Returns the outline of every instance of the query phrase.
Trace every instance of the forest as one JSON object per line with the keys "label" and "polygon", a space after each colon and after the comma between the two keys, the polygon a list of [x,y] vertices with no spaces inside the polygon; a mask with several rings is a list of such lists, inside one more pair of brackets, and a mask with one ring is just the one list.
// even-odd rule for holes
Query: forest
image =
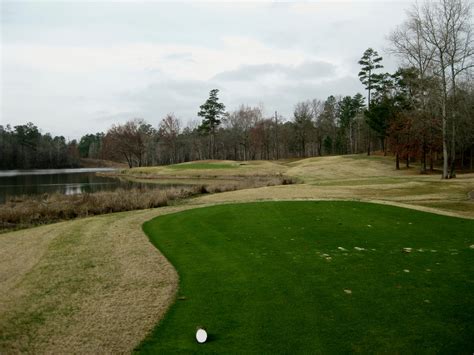
{"label": "forest", "polygon": [[263,106],[254,107],[243,104],[234,110],[227,111],[224,103],[220,102],[218,88],[203,94],[203,103],[196,111],[200,121],[193,121],[184,126],[182,120],[170,112],[155,126],[138,117],[121,124],[115,124],[106,132],[85,135],[78,141],[44,134],[32,123],[16,126],[0,126],[0,169],[55,168],[80,166],[80,158],[103,159],[127,163],[129,167],[171,164],[195,160],[212,159],[247,160],[270,160],[359,153],[393,155],[396,169],[418,162],[421,174],[440,168],[443,179],[456,177],[456,170],[473,169],[474,155],[474,49],[472,11],[469,1],[443,0],[413,5],[407,13],[406,20],[390,33],[387,40],[388,52],[399,59],[399,69],[391,73],[385,72],[383,59],[376,50],[369,48],[360,56],[358,76],[366,92],[343,97],[335,93],[323,100],[314,97],[294,104],[293,117],[283,117],[276,112],[270,116],[265,116]]}

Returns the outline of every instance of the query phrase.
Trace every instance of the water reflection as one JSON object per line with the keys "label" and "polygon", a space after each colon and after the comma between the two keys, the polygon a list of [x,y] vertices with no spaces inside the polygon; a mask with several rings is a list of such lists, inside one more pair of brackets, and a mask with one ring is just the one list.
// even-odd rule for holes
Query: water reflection
{"label": "water reflection", "polygon": [[29,176],[34,175],[45,175],[70,174],[87,173],[108,172],[117,171],[113,168],[78,168],[76,169],[42,169],[20,170],[0,170],[0,178],[5,177]]}
{"label": "water reflection", "polygon": [[70,185],[65,185],[65,189],[64,194],[67,195],[73,195],[82,193],[82,187],[85,185],[79,184],[68,184]]}
{"label": "water reflection", "polygon": [[47,193],[60,193],[70,195],[89,192],[106,191],[110,191],[119,188],[128,189],[134,187],[154,187],[163,188],[163,185],[136,183],[109,177],[95,175],[95,172],[111,171],[112,169],[52,169],[50,170],[10,171],[0,171],[0,203],[4,203],[8,199],[23,195],[35,195]]}

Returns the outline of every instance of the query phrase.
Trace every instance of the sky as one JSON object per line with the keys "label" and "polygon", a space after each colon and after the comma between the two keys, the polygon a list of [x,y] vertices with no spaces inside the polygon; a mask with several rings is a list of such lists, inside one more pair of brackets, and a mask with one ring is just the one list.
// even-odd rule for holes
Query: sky
{"label": "sky", "polygon": [[255,2],[225,2],[93,1],[1,1],[1,21],[0,124],[20,125],[32,121],[45,132],[75,140],[88,133],[104,132],[113,125],[135,118],[143,118],[156,128],[165,114],[172,113],[185,124],[195,125],[200,120],[197,113],[213,88],[219,89],[219,97],[230,113],[242,104],[263,107],[266,116],[271,116],[276,111],[286,119],[291,119],[296,102],[317,98],[323,100],[330,95],[353,95],[364,90],[357,77],[359,69],[358,61],[367,48],[372,47],[384,57],[385,71],[395,71],[398,62],[387,54],[389,33],[403,22],[411,2],[398,0],[286,2],[265,1]]}

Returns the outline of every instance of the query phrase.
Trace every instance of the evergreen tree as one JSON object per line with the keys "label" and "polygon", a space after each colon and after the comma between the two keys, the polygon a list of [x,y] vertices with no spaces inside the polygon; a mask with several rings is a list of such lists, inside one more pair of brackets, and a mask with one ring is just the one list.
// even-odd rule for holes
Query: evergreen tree
{"label": "evergreen tree", "polygon": [[209,145],[211,159],[214,159],[215,149],[215,136],[216,130],[221,123],[221,119],[225,114],[225,105],[219,101],[217,95],[219,91],[218,89],[214,89],[210,91],[209,97],[205,103],[200,106],[200,110],[197,115],[203,118],[202,122],[198,129],[201,132],[209,135],[210,139],[210,147]]}
{"label": "evergreen tree", "polygon": [[353,130],[354,120],[357,114],[361,112],[361,111],[364,106],[364,98],[361,93],[357,93],[354,97],[347,96],[338,102],[339,122],[343,137],[347,135],[347,137],[349,140],[349,151],[352,155],[354,146],[353,137]]}
{"label": "evergreen tree", "polygon": [[[371,103],[371,91],[377,88],[377,85],[381,78],[377,73],[374,73],[375,70],[383,68],[383,66],[379,63],[382,61],[382,57],[378,55],[377,51],[373,50],[372,48],[368,48],[364,53],[362,57],[358,63],[362,66],[361,70],[358,74],[360,80],[365,87],[368,92],[368,108],[370,111]],[[371,147],[370,128],[367,133],[368,133],[367,148],[367,155],[370,155]]]}
{"label": "evergreen tree", "polygon": [[373,72],[384,67],[380,63],[383,58],[378,55],[377,51],[373,50],[372,48],[368,48],[364,53],[362,57],[358,63],[362,66],[361,70],[358,74],[360,80],[365,87],[368,92],[368,106],[370,109],[371,97],[371,91],[376,88],[377,84],[380,79],[380,76]]}

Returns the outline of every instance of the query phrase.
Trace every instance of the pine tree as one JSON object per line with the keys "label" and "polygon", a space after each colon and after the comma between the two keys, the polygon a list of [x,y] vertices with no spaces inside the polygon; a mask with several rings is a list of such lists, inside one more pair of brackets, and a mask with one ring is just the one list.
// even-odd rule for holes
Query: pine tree
{"label": "pine tree", "polygon": [[371,90],[376,88],[376,86],[380,78],[380,76],[373,72],[384,67],[380,63],[383,58],[378,55],[377,51],[373,50],[372,48],[368,48],[364,53],[362,57],[358,63],[362,66],[361,70],[358,74],[360,80],[365,87],[368,91],[368,106],[370,110],[371,94]]}
{"label": "pine tree", "polygon": [[[379,63],[382,61],[382,57],[378,55],[377,51],[373,50],[372,48],[368,48],[364,53],[362,57],[358,63],[362,66],[361,70],[358,75],[360,80],[365,87],[368,92],[368,110],[370,110],[371,104],[371,91],[377,87],[378,81],[382,78],[377,74],[373,72],[376,70],[384,67]],[[367,155],[370,155],[371,148],[370,147],[371,143],[370,142],[370,127],[368,133]]]}
{"label": "pine tree", "polygon": [[219,91],[218,89],[214,89],[210,91],[209,97],[205,103],[200,106],[200,110],[197,115],[203,118],[202,122],[198,129],[202,133],[209,135],[210,139],[210,144],[209,146],[211,159],[214,159],[215,149],[215,137],[216,131],[218,127],[221,123],[221,119],[225,114],[225,105],[219,101],[217,95]]}

